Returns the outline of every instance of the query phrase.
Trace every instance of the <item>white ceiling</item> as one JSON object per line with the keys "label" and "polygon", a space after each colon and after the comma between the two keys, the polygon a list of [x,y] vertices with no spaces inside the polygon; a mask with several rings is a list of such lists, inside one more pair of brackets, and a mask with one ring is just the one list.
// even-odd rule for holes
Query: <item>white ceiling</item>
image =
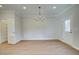
{"label": "white ceiling", "polygon": [[[3,6],[4,7],[0,8],[0,10],[14,10],[19,14],[24,15],[22,16],[31,15],[37,15],[38,13],[38,6],[41,6],[41,14],[44,15],[57,15],[64,11],[66,9],[72,6],[72,4],[3,4]],[[27,8],[25,11],[23,8],[23,6],[26,6]],[[58,7],[55,9],[53,9],[53,5],[54,6]]]}

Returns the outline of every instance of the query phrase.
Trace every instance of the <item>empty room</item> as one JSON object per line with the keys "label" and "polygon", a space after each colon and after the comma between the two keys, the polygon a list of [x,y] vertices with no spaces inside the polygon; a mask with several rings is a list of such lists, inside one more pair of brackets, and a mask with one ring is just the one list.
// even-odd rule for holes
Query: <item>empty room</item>
{"label": "empty room", "polygon": [[79,55],[79,5],[77,4],[0,4],[0,55]]}

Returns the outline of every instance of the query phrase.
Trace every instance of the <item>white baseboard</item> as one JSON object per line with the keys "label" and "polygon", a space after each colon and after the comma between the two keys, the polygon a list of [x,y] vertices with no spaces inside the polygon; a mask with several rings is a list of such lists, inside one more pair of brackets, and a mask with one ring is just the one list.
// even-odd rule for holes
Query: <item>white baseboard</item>
{"label": "white baseboard", "polygon": [[58,40],[60,38],[32,38],[30,39],[21,39],[24,40]]}
{"label": "white baseboard", "polygon": [[67,42],[63,40],[58,39],[60,40],[60,41],[70,46],[78,51],[79,51],[79,48],[71,44],[70,44]]}
{"label": "white baseboard", "polygon": [[7,40],[5,41],[0,42],[0,44],[5,43],[3,42],[7,42]]}
{"label": "white baseboard", "polygon": [[16,44],[22,40],[18,40],[14,42],[8,42],[8,44]]}

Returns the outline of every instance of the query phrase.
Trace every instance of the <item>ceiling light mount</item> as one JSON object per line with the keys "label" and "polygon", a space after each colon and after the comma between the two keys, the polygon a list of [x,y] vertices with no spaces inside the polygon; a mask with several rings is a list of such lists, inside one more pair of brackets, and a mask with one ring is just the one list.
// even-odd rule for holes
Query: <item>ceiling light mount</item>
{"label": "ceiling light mount", "polygon": [[0,7],[3,7],[1,4]]}
{"label": "ceiling light mount", "polygon": [[58,7],[54,6],[53,5],[53,9],[56,9]]}
{"label": "ceiling light mount", "polygon": [[40,6],[38,7],[39,11],[39,17],[40,15],[40,11],[41,7]]}
{"label": "ceiling light mount", "polygon": [[23,8],[24,10],[27,9],[24,5]]}
{"label": "ceiling light mount", "polygon": [[38,16],[35,16],[35,20],[46,20],[46,17],[41,15],[41,6],[38,6]]}

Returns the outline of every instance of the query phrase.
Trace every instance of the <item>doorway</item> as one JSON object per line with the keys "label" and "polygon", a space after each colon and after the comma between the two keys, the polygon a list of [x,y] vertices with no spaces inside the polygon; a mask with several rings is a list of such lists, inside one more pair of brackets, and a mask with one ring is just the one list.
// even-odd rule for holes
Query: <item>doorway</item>
{"label": "doorway", "polygon": [[2,43],[8,41],[8,25],[7,20],[0,20],[0,43]]}

